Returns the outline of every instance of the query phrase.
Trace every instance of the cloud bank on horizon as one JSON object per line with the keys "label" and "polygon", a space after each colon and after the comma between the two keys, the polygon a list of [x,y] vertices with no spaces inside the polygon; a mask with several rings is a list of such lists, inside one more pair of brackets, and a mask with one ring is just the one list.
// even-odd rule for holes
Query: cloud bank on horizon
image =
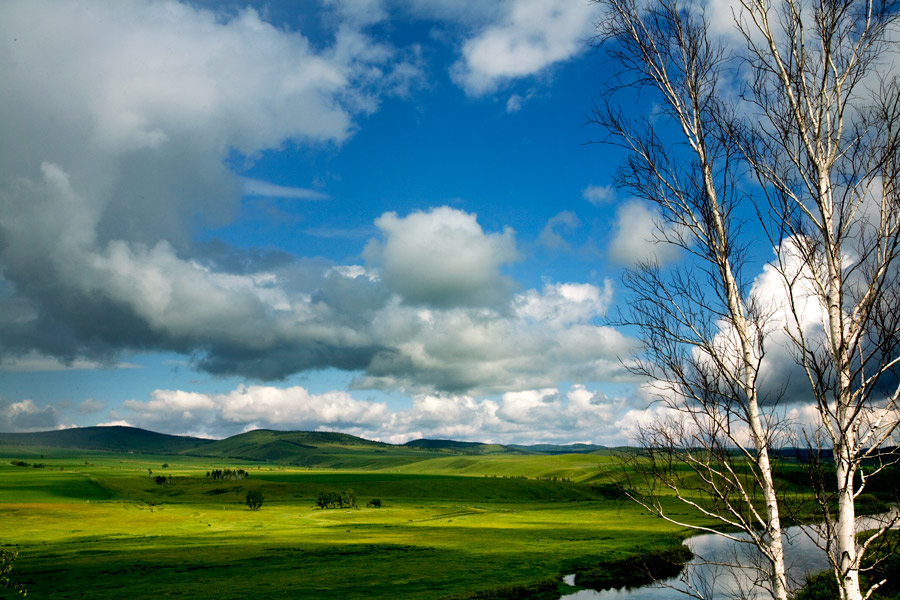
{"label": "cloud bank on horizon", "polygon": [[[561,118],[554,102],[586,83],[565,69],[591,69],[586,43],[596,17],[595,6],[566,0],[363,2],[324,1],[297,15],[289,2],[212,9],[173,0],[83,1],[11,0],[0,6],[0,118],[5,136],[0,145],[0,376],[24,390],[41,384],[41,393],[0,391],[0,431],[118,422],[169,432],[221,436],[257,427],[341,430],[395,442],[422,436],[508,441],[627,443],[635,425],[652,412],[646,394],[621,364],[637,347],[627,331],[603,323],[618,301],[613,290],[619,267],[645,259],[677,260],[667,249],[652,243],[653,213],[635,200],[618,201],[607,180],[613,164],[577,171],[573,161],[597,162],[581,145],[581,113],[564,115],[574,132],[560,145],[560,127],[545,127],[549,113]],[[191,389],[191,378],[159,370],[152,384],[99,401],[106,374],[144,368],[131,360],[152,355],[182,356],[192,377],[208,378],[202,389]],[[441,142],[459,163],[436,165],[423,156],[435,143],[409,124],[451,121]],[[434,169],[451,174],[467,195],[416,187],[414,200],[403,181]],[[520,150],[542,164],[539,194],[521,165],[502,166]],[[484,146],[471,140],[480,130],[496,142],[489,161],[474,169],[463,160]],[[347,375],[333,390],[303,382],[335,370]],[[335,246],[314,246],[299,232],[327,231]],[[67,383],[89,370],[94,387],[72,394]],[[399,138],[409,155],[393,156],[385,150]],[[37,381],[52,370],[58,384]],[[581,91],[586,110],[594,88]]]}

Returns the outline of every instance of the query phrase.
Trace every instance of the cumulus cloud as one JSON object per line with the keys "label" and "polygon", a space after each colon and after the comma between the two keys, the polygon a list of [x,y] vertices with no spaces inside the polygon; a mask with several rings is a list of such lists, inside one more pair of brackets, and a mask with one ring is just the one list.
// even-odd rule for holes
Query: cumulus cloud
{"label": "cumulus cloud", "polygon": [[588,185],[582,192],[582,197],[593,205],[598,207],[602,205],[607,204],[615,198],[615,192],[612,186],[602,186]]}
{"label": "cumulus cloud", "polygon": [[[20,286],[64,285],[68,295],[36,294],[42,304],[7,325],[5,343],[17,341],[63,359],[85,354],[112,359],[122,349],[154,348],[178,351],[191,356],[195,366],[215,374],[236,374],[273,380],[298,371],[326,367],[361,371],[357,386],[417,390],[504,390],[553,385],[556,377],[594,379],[620,376],[616,357],[629,351],[633,342],[611,328],[596,325],[593,320],[606,312],[612,288],[600,289],[587,284],[551,284],[514,295],[498,267],[516,255],[511,231],[484,233],[473,216],[446,207],[401,218],[389,212],[378,221],[385,238],[369,250],[378,256],[381,270],[355,265],[335,265],[252,255],[245,261],[231,249],[223,257],[211,251],[205,262],[183,258],[166,240],[151,246],[111,240],[102,250],[85,251],[81,228],[68,239],[65,227],[49,237],[48,280],[23,279]],[[80,202],[61,169],[45,166],[46,186],[65,192],[70,205]],[[219,264],[231,265],[232,273],[219,270]]]}
{"label": "cumulus cloud", "polygon": [[612,282],[607,278],[602,289],[590,284],[547,284],[541,292],[530,290],[516,297],[517,314],[521,319],[550,324],[561,327],[579,323],[588,323],[593,319],[604,315],[612,299]]}
{"label": "cumulus cloud", "polygon": [[596,9],[588,3],[565,0],[513,0],[505,6],[506,13],[503,19],[488,25],[473,37],[467,40],[462,49],[462,58],[453,66],[452,77],[470,96],[480,96],[493,91],[509,80],[539,73],[551,65],[569,59],[582,50],[593,26]]}
{"label": "cumulus cloud", "polygon": [[157,430],[185,433],[190,432],[211,436],[220,437],[258,428],[297,429],[301,430],[316,429],[348,430],[361,427],[374,428],[390,420],[385,403],[358,401],[345,392],[334,391],[319,395],[310,394],[307,390],[299,386],[284,388],[255,385],[241,385],[230,392],[222,394],[204,394],[173,390],[155,390],[148,401],[128,400],[115,412],[117,417],[125,415],[127,422]]}
{"label": "cumulus cloud", "polygon": [[444,206],[425,212],[415,212],[404,218],[398,217],[396,213],[386,213],[375,221],[385,239],[382,243],[372,242],[367,249],[368,259],[381,265],[386,283],[409,303],[437,306],[476,305],[495,304],[504,300],[510,287],[508,280],[500,273],[499,267],[516,259],[514,232],[507,227],[502,233],[485,233],[473,215]]}
{"label": "cumulus cloud", "polygon": [[628,266],[634,266],[641,262],[653,260],[663,263],[673,260],[678,257],[678,250],[675,246],[662,242],[656,241],[654,234],[657,230],[660,216],[641,202],[636,200],[632,200],[619,206],[616,212],[616,218],[609,246],[609,257],[618,263]]}
{"label": "cumulus cloud", "polygon": [[562,380],[631,380],[617,359],[633,351],[635,342],[614,328],[598,325],[594,321],[605,313],[612,293],[608,283],[603,290],[589,284],[547,284],[541,291],[531,290],[514,297],[509,308],[500,311],[488,308],[431,309],[394,302],[376,315],[372,331],[376,339],[397,341],[378,353],[356,382],[358,388],[398,389],[414,392],[437,390],[452,392],[495,393],[551,386]]}
{"label": "cumulus cloud", "polygon": [[282,430],[339,430],[371,439],[400,443],[419,438],[467,440],[502,443],[569,443],[574,440],[613,445],[633,443],[623,432],[631,430],[631,423],[648,408],[643,400],[624,397],[612,397],[579,384],[564,392],[555,387],[509,392],[496,399],[463,394],[415,394],[406,407],[391,408],[384,403],[356,399],[343,391],[315,395],[300,387],[240,386],[229,392],[218,394],[199,394],[175,390],[155,390],[147,401],[130,400],[114,414],[113,422],[175,433],[222,437],[255,428],[272,428]]}
{"label": "cumulus cloud", "polygon": [[26,399],[19,402],[9,403],[0,398],[0,431],[7,432],[19,432],[40,431],[54,429],[58,426],[58,410],[52,406],[38,407],[32,399]]}
{"label": "cumulus cloud", "polygon": [[[295,307],[287,297],[310,284],[309,266],[291,258],[269,271],[270,257],[244,252],[241,261],[215,264],[190,238],[195,224],[223,224],[231,217],[246,184],[251,194],[312,197],[316,192],[239,179],[222,164],[235,149],[249,157],[286,143],[339,144],[353,134],[355,115],[373,110],[381,94],[394,93],[417,68],[398,52],[346,26],[337,32],[333,46],[315,50],[303,35],[268,24],[251,8],[227,18],[174,1],[133,0],[90,5],[15,0],[2,4],[0,68],[5,91],[0,100],[4,140],[0,147],[0,335],[4,365],[22,365],[29,356],[53,357],[66,365],[113,364],[120,349],[171,350],[193,355],[196,363],[216,372],[236,372],[262,377],[283,377],[286,362],[298,369],[337,363],[352,369],[366,364],[370,350],[361,349],[352,328],[339,325],[324,330],[310,321],[326,318],[327,306],[310,304],[309,295],[298,294]],[[301,324],[286,332],[287,322]]]}
{"label": "cumulus cloud", "polygon": [[[633,340],[596,322],[608,308],[610,288],[550,282],[541,290],[517,290],[502,270],[518,257],[513,230],[484,231],[474,215],[445,206],[404,216],[388,212],[374,222],[381,237],[368,246],[365,265],[337,265],[327,261],[191,240],[195,224],[226,223],[244,192],[265,196],[313,197],[312,191],[239,178],[224,166],[234,149],[250,157],[285,144],[340,144],[353,134],[357,117],[374,109],[383,94],[400,93],[416,69],[415,57],[370,40],[349,22],[338,28],[332,44],[314,48],[302,34],[270,25],[252,8],[227,17],[170,0],[131,0],[83,5],[11,0],[0,7],[0,73],[4,82],[0,113],[4,134],[0,149],[0,353],[4,369],[24,369],[37,360],[67,367],[114,366],[123,352],[177,351],[204,372],[270,381],[306,370],[334,368],[357,372],[356,386],[408,390],[417,394],[503,393],[554,386],[558,382],[626,379],[617,360],[633,346]],[[571,5],[514,4],[498,32],[517,49],[535,46],[545,62],[565,54],[557,25],[572,25]],[[5,409],[20,429],[30,418],[50,423],[54,414],[31,403]],[[357,24],[380,18],[376,2],[360,9]],[[506,7],[489,8],[479,16],[485,23],[506,14]],[[216,398],[188,412],[216,412]],[[235,425],[248,426],[257,422],[229,411]]]}

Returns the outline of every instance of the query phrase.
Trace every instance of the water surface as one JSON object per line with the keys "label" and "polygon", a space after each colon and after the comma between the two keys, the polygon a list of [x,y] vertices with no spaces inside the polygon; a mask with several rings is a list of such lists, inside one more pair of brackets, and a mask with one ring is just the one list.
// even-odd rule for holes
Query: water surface
{"label": "water surface", "polygon": [[[750,600],[759,600],[770,597],[766,590],[754,584],[755,570],[751,567],[760,561],[760,555],[753,545],[737,542],[712,533],[689,538],[684,542],[696,556],[686,566],[681,575],[658,583],[632,589],[595,591],[585,590],[562,596],[560,600],[671,600],[688,598],[684,593],[687,585],[691,585],[707,599],[746,598]],[[787,529],[784,534],[785,558],[790,588],[795,589],[801,586],[807,575],[828,569],[829,565],[825,554],[817,544],[821,539],[816,526],[795,526]],[[858,519],[857,530],[861,531],[879,526],[891,513]],[[743,565],[743,568],[709,564],[722,563]],[[571,585],[573,577],[569,576],[563,580]]]}

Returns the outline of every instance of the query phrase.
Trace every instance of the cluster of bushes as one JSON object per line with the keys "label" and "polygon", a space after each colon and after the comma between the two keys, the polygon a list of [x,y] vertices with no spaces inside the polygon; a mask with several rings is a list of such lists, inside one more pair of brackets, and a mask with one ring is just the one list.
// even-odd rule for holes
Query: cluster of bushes
{"label": "cluster of bushes", "polygon": [[316,502],[316,506],[323,509],[332,508],[342,508],[357,507],[357,501],[356,496],[352,488],[340,493],[331,491],[327,492],[319,492]]}
{"label": "cluster of bushes", "polygon": [[27,462],[20,460],[11,460],[10,464],[21,467],[28,467],[30,466],[34,468],[41,469],[45,468],[45,465],[42,463],[37,463],[31,464]]}
{"label": "cluster of bushes", "polygon": [[222,480],[242,480],[249,477],[249,473],[243,469],[238,469],[234,470],[226,468],[225,470],[217,469],[206,473],[206,477],[215,481]]}
{"label": "cluster of bushes", "polygon": [[558,482],[571,483],[570,479],[565,477],[549,476],[544,477],[539,477],[538,479],[543,481]]}
{"label": "cluster of bushes", "polygon": [[159,475],[154,480],[157,485],[162,485],[171,483],[171,476],[165,477],[167,476]]}

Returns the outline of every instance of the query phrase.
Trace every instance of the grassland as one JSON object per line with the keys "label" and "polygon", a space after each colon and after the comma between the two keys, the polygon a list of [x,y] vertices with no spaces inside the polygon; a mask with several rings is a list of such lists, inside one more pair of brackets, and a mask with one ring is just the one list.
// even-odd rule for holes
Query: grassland
{"label": "grassland", "polygon": [[[13,579],[26,585],[32,598],[296,598],[362,598],[427,599],[463,596],[502,587],[554,582],[575,567],[669,544],[680,532],[624,501],[607,498],[594,486],[615,475],[611,457],[590,454],[545,456],[492,453],[457,455],[345,443],[319,446],[317,453],[294,443],[304,462],[344,467],[323,468],[214,457],[133,454],[45,447],[0,446],[0,543],[19,550]],[[314,505],[319,492],[355,490],[360,508],[323,510]],[[240,481],[210,481],[206,471],[225,468],[248,470],[250,478]],[[260,511],[251,511],[242,503],[248,489],[261,489],[266,499]],[[383,508],[365,508],[367,500],[380,498]],[[15,466],[11,461],[43,464],[42,468]],[[267,451],[274,451],[285,440],[273,439]],[[160,473],[168,478],[166,485],[154,483]],[[260,451],[248,444],[245,454]]]}

